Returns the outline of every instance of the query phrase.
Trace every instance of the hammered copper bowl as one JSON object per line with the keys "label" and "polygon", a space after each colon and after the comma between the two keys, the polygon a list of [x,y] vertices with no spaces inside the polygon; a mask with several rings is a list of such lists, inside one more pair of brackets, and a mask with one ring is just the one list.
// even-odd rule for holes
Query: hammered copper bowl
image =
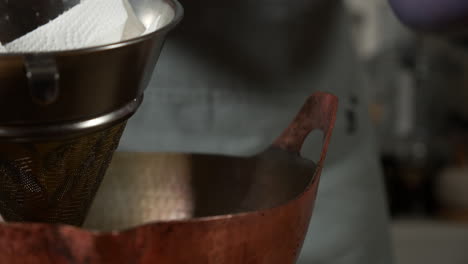
{"label": "hammered copper bowl", "polygon": [[[256,156],[245,158],[196,154],[173,154],[121,153],[116,155],[85,223],[86,229],[61,225],[12,223],[0,225],[0,258],[3,263],[80,263],[164,263],[237,264],[241,263],[260,264],[295,264],[304,239],[312,212],[322,168],[335,119],[337,103],[336,97],[325,93],[316,93],[308,99],[302,110],[291,125],[268,150]],[[317,163],[301,158],[299,154],[302,145],[308,134],[316,128],[325,132],[321,158]]]}

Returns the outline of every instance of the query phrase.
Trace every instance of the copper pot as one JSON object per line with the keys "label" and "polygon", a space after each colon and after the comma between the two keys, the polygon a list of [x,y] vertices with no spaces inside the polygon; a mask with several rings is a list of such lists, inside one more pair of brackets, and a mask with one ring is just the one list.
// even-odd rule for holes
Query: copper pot
{"label": "copper pot", "polygon": [[[0,225],[0,259],[6,263],[196,263],[237,264],[241,263],[262,264],[282,264],[295,263],[304,239],[312,212],[321,173],[334,124],[337,106],[337,97],[319,92],[310,97],[294,121],[269,149],[255,156],[246,158],[183,153],[165,154],[123,153],[116,155],[95,201],[85,225],[87,229],[61,225],[13,223]],[[324,131],[324,141],[320,160],[316,164],[299,156],[300,149],[308,134],[315,129]]]}

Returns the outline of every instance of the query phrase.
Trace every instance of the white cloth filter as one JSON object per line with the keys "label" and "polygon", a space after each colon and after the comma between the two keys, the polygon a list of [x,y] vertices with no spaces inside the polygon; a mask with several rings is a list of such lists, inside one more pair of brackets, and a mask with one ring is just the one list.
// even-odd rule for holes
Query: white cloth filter
{"label": "white cloth filter", "polygon": [[[57,51],[75,49],[108,44],[135,37],[155,31],[168,22],[168,16],[163,15],[168,10],[161,10],[160,16],[156,19],[146,28],[139,20],[127,0],[82,0],[80,3],[50,22],[23,36],[2,46],[0,42],[0,53],[11,52],[28,52]],[[171,7],[162,6],[162,9]]]}
{"label": "white cloth filter", "polygon": [[7,50],[3,47],[1,41],[0,44],[0,53],[5,52],[7,52]]}

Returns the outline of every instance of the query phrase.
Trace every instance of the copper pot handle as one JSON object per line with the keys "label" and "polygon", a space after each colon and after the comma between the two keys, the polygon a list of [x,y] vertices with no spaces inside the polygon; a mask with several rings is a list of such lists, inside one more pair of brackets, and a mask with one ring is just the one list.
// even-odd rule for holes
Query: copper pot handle
{"label": "copper pot handle", "polygon": [[324,135],[321,156],[318,165],[322,166],[325,159],[329,143],[335,123],[338,104],[338,98],[331,94],[323,92],[314,92],[307,100],[298,114],[290,125],[274,143],[275,146],[291,152],[300,153],[303,144],[307,137],[313,130],[318,129],[322,131]]}

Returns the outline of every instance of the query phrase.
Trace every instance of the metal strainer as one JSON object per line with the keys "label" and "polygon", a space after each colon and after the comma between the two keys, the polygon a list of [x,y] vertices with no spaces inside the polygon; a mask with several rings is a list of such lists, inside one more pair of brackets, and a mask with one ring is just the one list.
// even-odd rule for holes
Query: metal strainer
{"label": "metal strainer", "polygon": [[[146,35],[109,45],[57,52],[0,54],[0,213],[6,221],[48,222],[81,225],[117,146],[128,118],[137,110],[154,69],[166,35],[181,19],[182,9],[176,0],[128,0],[138,19],[146,26],[163,15],[159,12],[163,6],[171,18],[169,23],[158,30]],[[0,2],[0,41],[9,41],[37,28],[78,3],[78,0],[12,0]]]}

